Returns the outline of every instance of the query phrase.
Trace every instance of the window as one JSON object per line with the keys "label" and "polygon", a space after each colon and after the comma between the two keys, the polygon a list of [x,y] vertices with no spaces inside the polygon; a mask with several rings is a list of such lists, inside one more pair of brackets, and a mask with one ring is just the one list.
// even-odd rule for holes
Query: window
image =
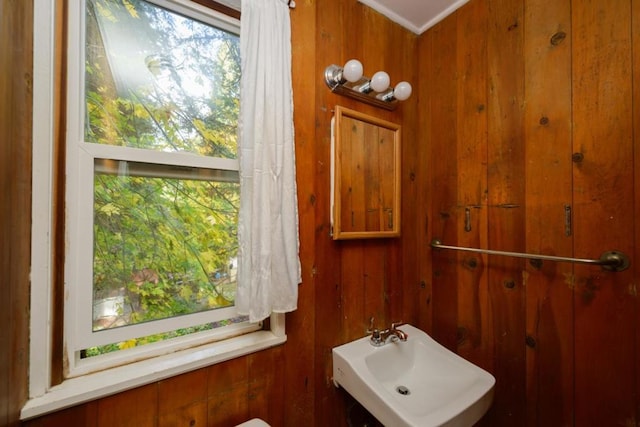
{"label": "window", "polygon": [[43,313],[32,309],[31,399],[22,411],[27,418],[67,405],[233,357],[284,342],[283,315],[272,315],[269,331],[239,315],[234,306],[237,260],[237,223],[240,192],[237,153],[240,66],[238,21],[186,0],[88,0],[69,3],[69,38],[67,77],[66,200],[64,347],[65,356],[62,384],[52,386],[50,378],[52,282],[48,277],[52,248],[49,240],[53,203],[51,198],[53,111],[52,45],[54,4],[36,3],[36,68],[42,68],[40,80],[36,71],[35,93],[50,101],[34,109],[34,164],[34,238],[32,305],[48,307]]}
{"label": "window", "polygon": [[[215,19],[198,20],[144,0],[86,0],[84,15],[84,55],[79,58],[82,85],[71,101],[78,99],[79,114],[70,115],[71,131],[67,144],[68,170],[69,254],[66,266],[68,289],[74,309],[66,311],[68,353],[74,355],[69,364],[69,375],[84,371],[85,359],[95,356],[242,321],[234,310],[237,222],[239,203],[237,145],[240,63],[238,30],[232,22]],[[259,325],[243,325],[255,330]]]}

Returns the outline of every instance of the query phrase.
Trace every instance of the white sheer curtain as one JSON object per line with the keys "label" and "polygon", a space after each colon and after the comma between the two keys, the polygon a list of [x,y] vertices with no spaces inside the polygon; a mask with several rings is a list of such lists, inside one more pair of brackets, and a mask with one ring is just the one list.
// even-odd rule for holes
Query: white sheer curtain
{"label": "white sheer curtain", "polygon": [[297,309],[298,285],[301,281],[299,250],[292,97],[290,23],[288,2],[280,0],[242,0],[241,27],[241,61],[242,67],[240,121],[240,177],[241,193],[238,237],[239,241],[238,282],[236,305],[241,314],[248,314],[252,322],[262,320],[274,312],[287,312]]}

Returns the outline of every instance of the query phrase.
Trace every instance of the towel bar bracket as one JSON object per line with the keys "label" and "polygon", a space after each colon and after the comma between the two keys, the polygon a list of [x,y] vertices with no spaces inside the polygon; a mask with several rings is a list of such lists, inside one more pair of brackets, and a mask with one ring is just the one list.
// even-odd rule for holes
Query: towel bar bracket
{"label": "towel bar bracket", "polygon": [[559,262],[566,262],[586,264],[599,265],[605,270],[615,272],[625,271],[630,265],[630,261],[627,255],[622,252],[613,250],[604,252],[599,259],[586,259],[556,256],[503,251],[483,249],[444,245],[437,239],[431,240],[431,247],[438,249],[444,249],[471,252],[491,255],[506,256],[531,259],[534,260],[547,260]]}
{"label": "towel bar bracket", "polygon": [[618,272],[626,270],[629,267],[630,263],[629,259],[627,255],[621,252],[617,251],[606,251],[601,255],[600,260],[602,268],[608,271]]}

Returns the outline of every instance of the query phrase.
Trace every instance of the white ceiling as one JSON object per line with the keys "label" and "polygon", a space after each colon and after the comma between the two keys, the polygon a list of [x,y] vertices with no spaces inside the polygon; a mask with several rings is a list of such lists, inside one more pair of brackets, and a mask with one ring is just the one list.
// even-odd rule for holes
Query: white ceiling
{"label": "white ceiling", "polygon": [[357,0],[360,2],[374,9],[400,25],[417,34],[420,34],[440,21],[470,0]]}
{"label": "white ceiling", "polygon": [[[436,24],[470,0],[357,0],[370,7],[411,31],[419,35]],[[216,0],[217,2],[225,5],[237,10],[241,10],[241,0]],[[295,7],[295,2],[292,0],[292,6]]]}

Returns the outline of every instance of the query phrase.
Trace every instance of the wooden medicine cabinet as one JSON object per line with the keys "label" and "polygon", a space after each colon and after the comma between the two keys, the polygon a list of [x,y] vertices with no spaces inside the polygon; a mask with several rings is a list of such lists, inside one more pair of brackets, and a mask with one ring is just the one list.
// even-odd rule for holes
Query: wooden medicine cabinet
{"label": "wooden medicine cabinet", "polygon": [[332,233],[334,239],[350,239],[396,237],[400,235],[401,126],[375,117],[342,107],[338,105],[335,110],[332,147]]}

